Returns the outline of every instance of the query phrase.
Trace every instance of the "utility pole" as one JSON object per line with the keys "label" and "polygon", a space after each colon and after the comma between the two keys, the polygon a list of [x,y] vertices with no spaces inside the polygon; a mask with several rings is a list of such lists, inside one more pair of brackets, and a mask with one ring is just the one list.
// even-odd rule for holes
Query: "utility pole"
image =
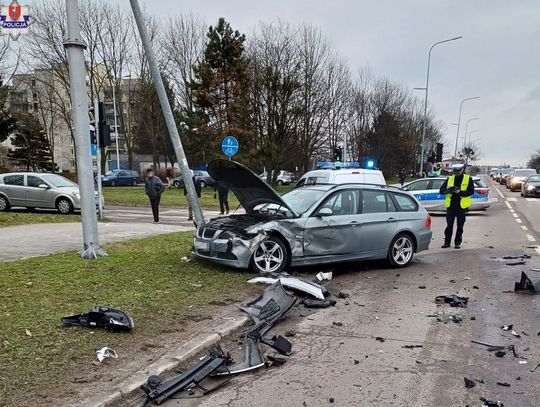
{"label": "utility pole", "polygon": [[187,191],[187,197],[189,202],[193,209],[196,225],[202,225],[205,223],[203,213],[199,203],[189,167],[182,144],[179,132],[175,122],[173,114],[161,76],[153,50],[146,30],[142,13],[139,4],[137,0],[130,0],[131,6],[148,62],[154,86],[158,95],[163,114],[182,174],[183,181]]}
{"label": "utility pole", "polygon": [[96,98],[94,104],[94,121],[95,123],[94,130],[95,128],[96,146],[97,176],[98,194],[99,203],[98,204],[98,215],[100,220],[104,219],[103,218],[103,210],[102,201],[103,197],[102,180],[101,156],[100,133],[100,121],[103,119],[100,117],[99,106],[99,99]]}
{"label": "utility pole", "polygon": [[83,236],[83,249],[80,253],[81,257],[87,259],[94,259],[108,254],[99,246],[99,237],[97,223],[94,184],[89,131],[88,100],[86,84],[86,71],[84,55],[85,44],[81,37],[80,30],[78,0],[66,0],[67,32],[67,38],[64,42],[64,46],[67,50],[70,82],[70,86],[73,126],[76,154],[81,206],[81,217]]}

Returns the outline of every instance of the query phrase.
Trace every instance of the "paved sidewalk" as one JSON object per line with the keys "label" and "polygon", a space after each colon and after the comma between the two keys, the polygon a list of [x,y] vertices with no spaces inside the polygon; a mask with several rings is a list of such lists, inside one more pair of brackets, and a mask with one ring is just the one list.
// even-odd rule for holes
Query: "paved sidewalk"
{"label": "paved sidewalk", "polygon": [[[82,249],[82,227],[80,223],[61,223],[57,224],[35,224],[1,228],[0,239],[0,261],[14,260],[23,258],[47,255],[60,252]],[[148,223],[99,223],[100,244],[132,239],[182,231],[193,230],[193,226],[167,225],[161,224],[157,225]]]}

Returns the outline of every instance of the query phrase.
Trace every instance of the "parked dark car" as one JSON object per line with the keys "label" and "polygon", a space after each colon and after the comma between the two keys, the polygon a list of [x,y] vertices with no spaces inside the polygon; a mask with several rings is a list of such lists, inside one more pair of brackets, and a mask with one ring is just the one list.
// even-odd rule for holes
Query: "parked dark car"
{"label": "parked dark car", "polygon": [[521,196],[525,197],[530,196],[540,196],[540,175],[531,175],[527,177],[527,178],[523,183],[521,187]]}
{"label": "parked dark car", "polygon": [[[201,188],[208,186],[214,187],[217,182],[211,177],[207,171],[197,170],[191,170],[192,174],[195,178],[195,182],[198,182]],[[184,183],[183,178],[180,176],[173,179],[173,186],[179,188],[184,188]]]}
{"label": "parked dark car", "polygon": [[135,186],[139,183],[140,176],[138,172],[133,170],[115,170],[107,172],[105,175],[102,175],[102,186]]}

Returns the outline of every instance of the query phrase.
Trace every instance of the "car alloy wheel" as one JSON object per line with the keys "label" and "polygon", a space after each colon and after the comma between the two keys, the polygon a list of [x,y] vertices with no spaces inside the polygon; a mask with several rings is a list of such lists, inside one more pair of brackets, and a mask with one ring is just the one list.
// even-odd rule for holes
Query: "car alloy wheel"
{"label": "car alloy wheel", "polygon": [[200,181],[200,187],[202,188],[206,187],[206,183],[204,181]]}
{"label": "car alloy wheel", "polygon": [[115,187],[116,186],[116,182],[115,181],[111,181],[111,185],[110,183],[111,187]]}
{"label": "car alloy wheel", "polygon": [[58,201],[56,206],[58,211],[62,214],[68,214],[72,212],[73,208],[71,203],[66,199],[61,199]]}
{"label": "car alloy wheel", "polygon": [[411,261],[413,257],[414,253],[414,244],[411,237],[405,234],[400,234],[394,238],[390,247],[389,254],[389,258],[390,262],[393,266],[400,267],[404,267],[408,265]]}
{"label": "car alloy wheel", "polygon": [[281,272],[285,267],[287,260],[287,252],[282,241],[271,236],[270,238],[260,243],[253,255],[252,260],[252,265],[254,269],[260,273],[266,273]]}
{"label": "car alloy wheel", "polygon": [[0,197],[0,211],[7,211],[11,208],[10,207],[9,203],[5,197]]}
{"label": "car alloy wheel", "polygon": [[137,185],[137,181],[133,181],[132,184],[132,186],[136,187]]}
{"label": "car alloy wheel", "polygon": [[277,184],[278,186],[282,186],[283,185],[283,181],[279,180],[278,179]]}

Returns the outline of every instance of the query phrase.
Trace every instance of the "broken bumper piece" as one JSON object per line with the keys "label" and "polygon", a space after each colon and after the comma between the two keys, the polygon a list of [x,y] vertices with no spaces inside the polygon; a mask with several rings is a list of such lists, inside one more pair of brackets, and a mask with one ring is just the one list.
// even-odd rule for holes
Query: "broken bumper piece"
{"label": "broken bumper piece", "polygon": [[263,367],[265,363],[261,346],[261,343],[265,343],[283,354],[290,354],[292,346],[289,341],[280,336],[276,336],[271,339],[266,339],[262,337],[291,309],[297,299],[285,291],[280,281],[278,281],[266,288],[262,295],[255,300],[245,305],[239,307],[253,319],[254,325],[245,333],[245,354],[244,361],[235,365],[220,370],[217,375],[235,374]]}
{"label": "broken bumper piece", "polygon": [[540,280],[538,280],[533,283],[531,279],[529,278],[525,272],[522,272],[520,281],[515,283],[515,286],[514,291],[517,292],[527,292],[533,294],[540,294]]}
{"label": "broken bumper piece", "polygon": [[302,292],[321,300],[325,299],[324,293],[326,292],[326,288],[316,283],[311,282],[306,280],[295,277],[289,276],[281,276],[276,278],[270,277],[258,277],[248,280],[248,282],[253,284],[257,283],[274,284],[279,280],[283,286],[289,288],[293,290]]}
{"label": "broken bumper piece", "polygon": [[76,314],[62,318],[62,324],[70,326],[80,326],[92,328],[102,328],[117,332],[122,331],[130,331],[135,327],[132,318],[125,312],[121,310],[100,306],[94,306],[86,313]]}

